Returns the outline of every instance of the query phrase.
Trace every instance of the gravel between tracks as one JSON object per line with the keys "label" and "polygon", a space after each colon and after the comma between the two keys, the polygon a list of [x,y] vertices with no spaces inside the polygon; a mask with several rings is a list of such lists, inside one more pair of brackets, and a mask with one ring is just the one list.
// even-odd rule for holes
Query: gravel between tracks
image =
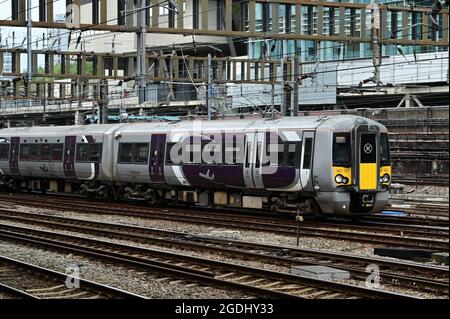
{"label": "gravel between tracks", "polygon": [[405,190],[411,191],[414,190],[414,194],[418,194],[425,195],[429,194],[434,196],[438,195],[439,196],[444,196],[448,197],[449,195],[449,189],[448,187],[436,186],[412,186],[408,185],[410,186],[405,186]]}
{"label": "gravel between tracks", "polygon": [[3,294],[5,293],[0,293],[0,300],[3,299],[14,299],[11,295]]}
{"label": "gravel between tracks", "polygon": [[[89,213],[85,214],[77,212],[67,211],[59,211],[37,208],[33,208],[26,206],[17,206],[14,208],[25,212],[40,213],[45,213],[63,217],[76,218],[87,220],[136,226],[169,230],[191,234],[200,234],[205,235],[210,233],[215,230],[233,230],[233,228],[217,227],[183,222],[179,222],[156,219],[151,219],[150,213],[148,218],[95,214]],[[340,240],[328,239],[317,237],[300,237],[299,248],[315,249],[325,251],[348,253],[365,256],[373,256],[373,246],[369,244]],[[296,247],[296,238],[293,236],[286,236],[265,232],[242,230],[238,230],[240,235],[239,240],[269,244],[273,245],[292,246]]]}
{"label": "gravel between tracks", "polygon": [[[187,287],[182,284],[169,284],[173,280],[158,281],[159,278],[146,271],[123,267],[105,262],[100,262],[91,258],[85,257],[75,254],[65,254],[27,246],[0,240],[0,249],[1,255],[5,256],[62,272],[66,272],[68,267],[72,267],[76,264],[80,269],[80,276],[85,279],[91,280],[139,294],[151,298],[161,298],[170,299],[187,298],[191,299],[242,298],[249,297],[241,293],[210,287],[199,287],[201,286]],[[2,296],[0,293],[0,300]]]}
{"label": "gravel between tracks", "polygon": [[[64,212],[30,208],[18,206],[17,208],[29,212],[44,212],[53,214],[59,216],[69,217],[106,222],[164,229],[178,231],[193,234],[206,234],[218,228],[193,224],[160,220],[153,220],[149,218],[128,217],[88,214],[83,214],[75,212]],[[325,251],[342,252],[366,256],[373,256],[373,249],[370,245],[352,242],[319,238],[301,238],[300,243],[300,247]],[[285,266],[280,266],[254,261],[242,260],[219,255],[201,252],[189,251],[173,248],[162,248],[158,246],[139,243],[123,240],[114,240],[114,242],[139,246],[160,250],[168,251],[206,258],[241,264],[254,267],[263,268],[269,270],[289,272],[289,268]],[[295,246],[296,238],[268,233],[248,231],[240,231],[241,240],[272,244],[279,244],[285,246],[290,245]],[[424,298],[432,298],[437,297],[431,294],[422,293],[409,289],[385,286],[382,286],[382,289],[409,294]],[[344,282],[365,286],[364,282],[352,280]],[[85,235],[83,237],[99,239],[105,239],[103,236]],[[2,220],[2,223],[6,223],[14,225],[19,225],[21,224]],[[33,228],[40,229],[49,230],[49,228],[38,226],[32,226]],[[64,231],[60,231],[69,234],[77,235],[77,232]],[[166,298],[159,296],[158,294],[157,298]],[[220,297],[226,297],[219,294]]]}

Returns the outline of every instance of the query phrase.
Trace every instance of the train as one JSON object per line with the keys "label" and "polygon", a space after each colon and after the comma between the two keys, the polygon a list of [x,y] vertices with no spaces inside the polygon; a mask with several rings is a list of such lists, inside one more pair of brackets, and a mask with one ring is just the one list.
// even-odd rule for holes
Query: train
{"label": "train", "polygon": [[353,217],[380,212],[386,206],[392,173],[390,161],[388,132],[385,126],[371,119],[352,115],[260,118],[256,119],[188,120],[146,123],[95,124],[91,125],[7,128],[0,130],[0,186],[11,192],[29,191],[73,193],[112,200],[138,200],[158,204],[177,203],[205,207],[216,207],[310,214],[316,216],[345,215]]}

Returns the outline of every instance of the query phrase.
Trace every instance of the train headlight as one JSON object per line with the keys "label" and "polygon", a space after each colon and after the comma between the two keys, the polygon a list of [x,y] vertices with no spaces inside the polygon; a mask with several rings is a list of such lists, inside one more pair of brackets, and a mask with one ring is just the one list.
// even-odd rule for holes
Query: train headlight
{"label": "train headlight", "polygon": [[346,177],[344,177],[342,182],[343,184],[347,184],[349,181],[350,180]]}
{"label": "train headlight", "polygon": [[343,175],[339,174],[335,176],[335,182],[339,184],[343,183],[344,178]]}
{"label": "train headlight", "polygon": [[382,177],[382,182],[387,183],[390,181],[390,177],[389,174],[384,174]]}

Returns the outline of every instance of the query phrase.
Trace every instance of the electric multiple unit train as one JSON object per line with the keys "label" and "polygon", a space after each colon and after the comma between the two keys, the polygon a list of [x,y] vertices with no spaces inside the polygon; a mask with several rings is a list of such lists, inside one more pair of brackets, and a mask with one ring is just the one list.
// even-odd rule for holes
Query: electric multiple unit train
{"label": "electric multiple unit train", "polygon": [[89,125],[81,126],[9,128],[0,130],[0,166],[1,184],[10,191],[33,190],[78,193],[93,197],[143,200],[154,203],[183,202],[190,205],[227,207],[296,212],[301,211],[318,215],[358,215],[379,212],[386,206],[391,176],[391,169],[387,128],[379,123],[359,116],[342,115],[336,116],[290,117],[252,120],[186,121],[155,123]]}

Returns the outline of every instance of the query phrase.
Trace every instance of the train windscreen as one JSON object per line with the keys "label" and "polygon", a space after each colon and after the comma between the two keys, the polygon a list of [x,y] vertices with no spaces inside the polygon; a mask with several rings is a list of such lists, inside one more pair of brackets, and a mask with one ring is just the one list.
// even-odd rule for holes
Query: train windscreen
{"label": "train windscreen", "polygon": [[351,142],[349,133],[335,133],[333,136],[333,166],[350,167],[351,165]]}

